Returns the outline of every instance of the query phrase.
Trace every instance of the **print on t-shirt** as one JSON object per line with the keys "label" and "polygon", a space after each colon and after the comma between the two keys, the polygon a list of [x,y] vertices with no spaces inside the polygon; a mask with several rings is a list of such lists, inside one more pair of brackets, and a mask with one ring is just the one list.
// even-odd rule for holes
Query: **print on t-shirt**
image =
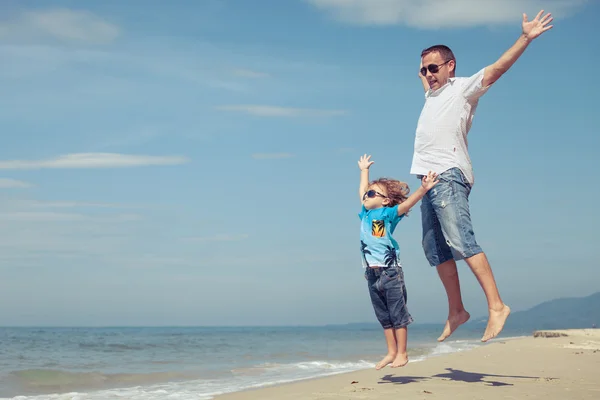
{"label": "print on t-shirt", "polygon": [[376,237],[380,237],[381,238],[385,236],[385,221],[381,220],[373,220],[372,223],[372,235]]}

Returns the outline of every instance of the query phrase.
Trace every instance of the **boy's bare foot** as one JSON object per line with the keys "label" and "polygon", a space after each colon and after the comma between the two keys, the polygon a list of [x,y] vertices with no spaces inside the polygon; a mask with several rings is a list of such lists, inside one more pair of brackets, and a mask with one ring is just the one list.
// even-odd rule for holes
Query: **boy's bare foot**
{"label": "boy's bare foot", "polygon": [[378,363],[376,365],[376,370],[379,370],[383,368],[394,361],[395,357],[395,355],[393,354],[388,354]]}
{"label": "boy's bare foot", "polygon": [[452,334],[458,327],[466,322],[470,319],[470,314],[466,310],[462,310],[461,312],[454,315],[449,316],[443,331],[441,335],[437,340],[438,342],[442,342]]}
{"label": "boy's bare foot", "polygon": [[489,317],[487,326],[481,341],[486,342],[491,339],[497,336],[502,330],[506,320],[511,312],[510,307],[504,304],[503,307],[500,311],[489,310]]}
{"label": "boy's bare foot", "polygon": [[398,354],[394,360],[391,366],[392,368],[396,368],[405,366],[408,362],[408,357],[406,353],[401,353],[403,354]]}

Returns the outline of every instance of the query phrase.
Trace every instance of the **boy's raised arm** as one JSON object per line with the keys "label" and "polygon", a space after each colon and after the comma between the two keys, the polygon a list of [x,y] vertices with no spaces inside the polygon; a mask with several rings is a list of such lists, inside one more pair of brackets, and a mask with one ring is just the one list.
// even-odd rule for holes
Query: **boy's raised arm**
{"label": "boy's raised arm", "polygon": [[367,190],[369,182],[369,168],[374,162],[370,160],[371,155],[367,156],[365,153],[358,161],[358,165],[361,171],[359,189],[359,197],[362,205],[363,199],[363,195]]}
{"label": "boy's raised arm", "polygon": [[434,186],[439,182],[437,174],[430,171],[427,176],[423,177],[422,181],[422,185],[405,201],[398,205],[398,216],[402,215],[406,213]]}

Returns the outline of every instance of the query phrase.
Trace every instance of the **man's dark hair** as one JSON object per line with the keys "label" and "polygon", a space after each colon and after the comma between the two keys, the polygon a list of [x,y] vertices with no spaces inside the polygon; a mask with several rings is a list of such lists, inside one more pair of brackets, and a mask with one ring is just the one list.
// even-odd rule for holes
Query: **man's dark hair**
{"label": "man's dark hair", "polygon": [[422,51],[421,56],[422,57],[430,53],[437,52],[441,55],[445,62],[452,60],[454,61],[455,66],[454,71],[456,71],[456,60],[454,55],[452,51],[448,46],[444,45],[434,45]]}

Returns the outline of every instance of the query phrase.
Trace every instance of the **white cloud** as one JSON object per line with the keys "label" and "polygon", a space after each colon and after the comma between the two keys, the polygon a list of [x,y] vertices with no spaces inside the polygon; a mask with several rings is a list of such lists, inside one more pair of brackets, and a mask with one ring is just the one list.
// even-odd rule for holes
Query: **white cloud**
{"label": "white cloud", "polygon": [[217,234],[210,236],[205,236],[191,237],[186,239],[186,241],[201,242],[219,242],[226,241],[224,242],[237,241],[246,239],[250,236],[246,234],[237,234],[239,235],[231,234]]}
{"label": "white cloud", "polygon": [[13,179],[7,178],[0,178],[0,188],[28,188],[32,186],[30,183]]}
{"label": "white cloud", "polygon": [[591,1],[587,0],[440,0],[424,0],[420,1],[408,0],[305,0],[310,4],[330,14],[336,19],[350,24],[367,25],[405,25],[414,27],[434,29],[439,28],[464,27],[510,23],[516,25],[520,24],[523,12],[527,13],[531,20],[542,8],[556,17],[567,16]]}
{"label": "white cloud", "polygon": [[0,161],[0,169],[36,169],[51,168],[55,169],[62,168],[107,168],[132,167],[158,165],[173,165],[186,163],[190,160],[181,156],[162,156],[132,155],[113,153],[75,153],[65,155],[50,159],[40,160],[14,160]]}
{"label": "white cloud", "polygon": [[86,219],[85,215],[73,213],[42,212],[13,211],[15,212],[6,212],[0,213],[0,221],[10,221],[33,222],[48,222],[71,221],[81,221]]}
{"label": "white cloud", "polygon": [[50,37],[64,41],[94,44],[103,44],[111,42],[119,36],[120,31],[118,27],[88,12],[65,9],[53,9],[51,10],[40,10],[23,12],[16,20],[0,23],[0,39],[4,38],[22,40],[44,38]]}
{"label": "white cloud", "polygon": [[261,105],[227,105],[225,106],[220,106],[216,107],[217,110],[226,111],[238,112],[256,116],[267,117],[299,117],[304,116],[327,117],[344,115],[348,112],[344,110],[310,109]]}
{"label": "white cloud", "polygon": [[118,203],[110,203],[88,202],[62,201],[49,201],[29,200],[19,201],[19,205],[24,207],[41,208],[107,208],[111,209],[116,208],[141,208],[141,205],[130,205]]}
{"label": "white cloud", "polygon": [[256,153],[251,156],[255,159],[281,159],[290,158],[294,157],[294,155],[290,153]]}
{"label": "white cloud", "polygon": [[269,77],[270,75],[266,73],[244,69],[236,69],[232,71],[234,75],[247,78],[262,78]]}
{"label": "white cloud", "polygon": [[50,212],[44,211],[38,212],[36,211],[13,211],[9,212],[4,212],[0,213],[0,221],[38,222],[63,222],[84,221],[107,222],[119,222],[138,221],[144,218],[142,216],[135,214],[118,214],[98,216],[93,216],[85,214],[75,213]]}

